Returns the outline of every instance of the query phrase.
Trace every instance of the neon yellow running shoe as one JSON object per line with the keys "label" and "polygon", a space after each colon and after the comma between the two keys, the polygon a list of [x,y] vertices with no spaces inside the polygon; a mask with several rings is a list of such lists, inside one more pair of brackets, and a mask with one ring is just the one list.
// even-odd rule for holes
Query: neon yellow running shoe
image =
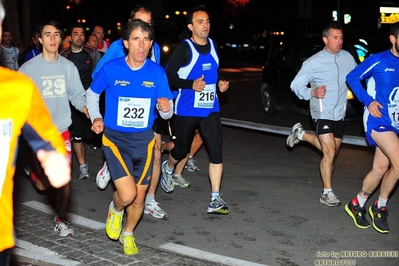
{"label": "neon yellow running shoe", "polygon": [[139,250],[137,246],[136,247],[135,239],[133,235],[134,234],[125,234],[124,232],[120,235],[119,240],[123,245],[124,254],[128,256],[135,255],[139,254]]}
{"label": "neon yellow running shoe", "polygon": [[124,212],[123,210],[121,214],[119,214],[115,213],[114,209],[114,205],[113,201],[112,201],[109,206],[109,210],[106,222],[106,232],[108,237],[113,240],[117,240],[119,237],[121,233],[122,229],[122,223]]}

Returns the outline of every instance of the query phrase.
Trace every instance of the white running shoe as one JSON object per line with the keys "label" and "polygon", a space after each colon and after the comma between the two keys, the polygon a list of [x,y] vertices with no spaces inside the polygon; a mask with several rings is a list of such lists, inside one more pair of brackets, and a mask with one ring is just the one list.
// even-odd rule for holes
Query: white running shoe
{"label": "white running shoe", "polygon": [[166,220],[167,216],[167,213],[163,210],[161,208],[159,203],[154,200],[152,200],[148,203],[146,203],[144,211],[144,214],[149,214],[155,218],[161,219],[165,218]]}
{"label": "white running shoe", "polygon": [[69,228],[69,223],[64,220],[61,218],[57,218],[55,222],[54,223],[54,232],[59,234],[61,236],[65,237],[73,235],[73,229]]}
{"label": "white running shoe", "polygon": [[290,135],[288,136],[286,140],[286,144],[290,147],[292,147],[296,144],[300,142],[301,140],[298,139],[298,134],[305,131],[301,123],[297,123],[292,127]]}
{"label": "white running shoe", "polygon": [[106,188],[111,178],[108,167],[106,162],[105,161],[103,166],[97,174],[96,179],[96,184],[98,188],[102,190]]}

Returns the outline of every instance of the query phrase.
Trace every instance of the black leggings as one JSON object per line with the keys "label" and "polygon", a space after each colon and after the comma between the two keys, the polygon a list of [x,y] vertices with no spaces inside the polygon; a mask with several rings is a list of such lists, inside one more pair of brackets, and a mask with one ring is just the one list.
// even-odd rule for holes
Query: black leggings
{"label": "black leggings", "polygon": [[207,147],[209,154],[210,162],[214,164],[219,164],[223,162],[222,155],[222,138],[220,114],[219,112],[215,112],[206,117],[196,117],[174,116],[171,122],[172,133],[175,138],[174,140],[174,148],[170,152],[173,158],[177,160],[180,160],[186,157],[190,150],[196,129],[198,128],[202,138]]}

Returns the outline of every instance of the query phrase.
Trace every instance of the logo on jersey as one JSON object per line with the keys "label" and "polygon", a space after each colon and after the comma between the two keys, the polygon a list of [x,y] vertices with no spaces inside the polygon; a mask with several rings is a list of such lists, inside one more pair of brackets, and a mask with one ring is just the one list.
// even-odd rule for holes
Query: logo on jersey
{"label": "logo on jersey", "polygon": [[142,86],[146,87],[147,88],[151,88],[155,87],[154,82],[150,81],[143,81]]}
{"label": "logo on jersey", "polygon": [[387,68],[383,71],[388,72],[395,72],[395,69],[393,68]]}
{"label": "logo on jersey", "polygon": [[130,85],[130,82],[129,81],[121,80],[116,80],[114,84],[114,86],[119,85],[122,87],[129,85]]}
{"label": "logo on jersey", "polygon": [[399,87],[395,87],[391,92],[389,96],[389,99],[391,104],[396,103],[396,104],[399,103]]}
{"label": "logo on jersey", "polygon": [[212,68],[212,64],[210,63],[204,63],[206,64],[202,64],[202,70],[205,71],[213,69]]}

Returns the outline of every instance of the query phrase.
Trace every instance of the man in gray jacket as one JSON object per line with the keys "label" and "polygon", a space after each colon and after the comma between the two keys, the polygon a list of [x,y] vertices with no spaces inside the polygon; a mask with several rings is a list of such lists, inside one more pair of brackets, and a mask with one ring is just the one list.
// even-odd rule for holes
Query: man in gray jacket
{"label": "man in gray jacket", "polygon": [[324,188],[321,194],[320,202],[329,206],[338,206],[341,204],[336,195],[332,189],[332,175],[334,159],[338,152],[341,144],[344,131],[344,119],[346,112],[347,98],[348,88],[346,82],[346,75],[357,66],[353,57],[349,52],[342,50],[343,38],[343,34],[341,26],[336,23],[330,23],[324,27],[322,34],[322,38],[325,45],[324,49],[306,60],[291,84],[291,89],[300,99],[309,100],[311,116],[314,123],[316,135],[305,132],[303,126],[299,122],[292,127],[291,133],[287,139],[287,145],[291,147],[301,141],[309,142],[317,148],[324,154],[320,164],[320,171]]}
{"label": "man in gray jacket", "polygon": [[[24,73],[32,79],[38,88],[45,103],[52,117],[53,122],[64,139],[70,165],[72,169],[72,150],[70,138],[70,134],[68,129],[72,122],[69,102],[78,110],[88,115],[85,99],[85,92],[76,66],[69,60],[59,55],[58,51],[62,37],[62,33],[60,25],[55,21],[51,20],[42,23],[38,28],[39,42],[43,45],[42,53],[25,63],[19,68],[19,72]],[[73,230],[69,227],[69,223],[65,221],[65,216],[70,196],[70,183],[54,191],[54,206],[56,212],[54,218],[54,231],[64,237],[73,235]],[[38,190],[46,190],[50,185],[47,177],[40,166],[36,157],[32,154],[32,159],[30,163],[32,181]]]}

